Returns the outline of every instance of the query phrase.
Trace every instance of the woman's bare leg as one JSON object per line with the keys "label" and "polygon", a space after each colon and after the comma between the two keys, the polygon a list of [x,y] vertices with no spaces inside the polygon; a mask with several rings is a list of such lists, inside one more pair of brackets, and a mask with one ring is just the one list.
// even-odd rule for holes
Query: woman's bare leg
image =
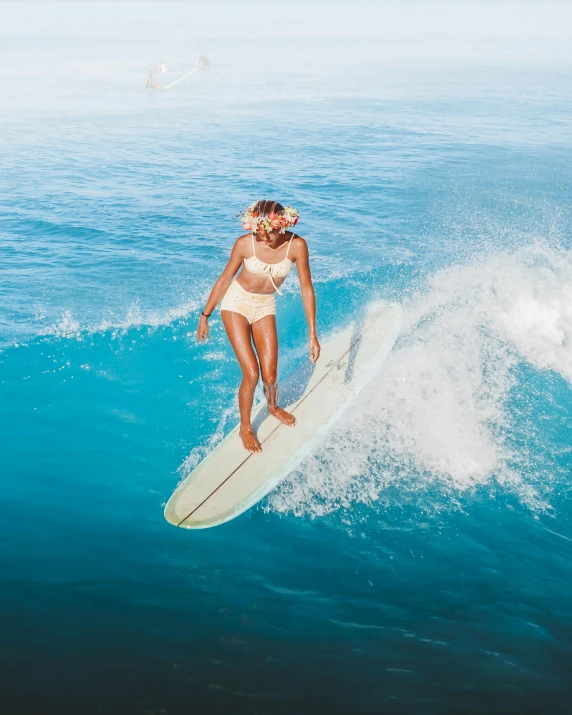
{"label": "woman's bare leg", "polygon": [[232,311],[222,310],[221,314],[223,323],[242,370],[242,381],[239,389],[238,396],[240,415],[240,428],[239,433],[246,450],[250,452],[261,452],[261,446],[252,429],[251,422],[251,413],[254,394],[259,376],[259,366],[252,346],[251,335],[251,327],[245,317],[238,313]]}
{"label": "woman's bare leg", "polygon": [[275,315],[268,315],[252,324],[252,333],[261,368],[264,393],[267,399],[269,412],[285,424],[292,427],[296,421],[295,417],[278,406],[277,402],[278,396],[277,368],[278,358],[278,340]]}

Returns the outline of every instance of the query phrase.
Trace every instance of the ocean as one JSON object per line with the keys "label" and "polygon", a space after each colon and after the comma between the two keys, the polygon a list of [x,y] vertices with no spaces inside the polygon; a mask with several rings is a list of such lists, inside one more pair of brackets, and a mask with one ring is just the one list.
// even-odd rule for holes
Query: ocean
{"label": "ocean", "polygon": [[[225,39],[178,48],[166,78],[174,81],[204,49],[213,65],[165,92],[144,89],[151,53],[135,45],[86,47],[45,37],[40,42],[4,38],[4,58],[19,59],[3,76],[0,218],[0,627],[4,713],[149,715],[193,713],[568,713],[572,659],[572,387],[572,104],[568,71],[548,63],[384,61],[369,42],[350,41],[340,53],[333,41],[253,42]],[[300,210],[299,232],[309,243],[321,339],[359,316],[373,299],[398,301],[404,308],[404,331],[373,382],[295,472],[255,508],[219,529],[180,531],[165,522],[162,508],[179,481],[237,423],[236,395],[240,374],[217,312],[211,319],[211,340],[202,347],[195,338],[198,317],[241,229],[237,214],[258,198],[277,199]],[[278,300],[281,377],[291,377],[307,357],[306,325],[294,270]]]}

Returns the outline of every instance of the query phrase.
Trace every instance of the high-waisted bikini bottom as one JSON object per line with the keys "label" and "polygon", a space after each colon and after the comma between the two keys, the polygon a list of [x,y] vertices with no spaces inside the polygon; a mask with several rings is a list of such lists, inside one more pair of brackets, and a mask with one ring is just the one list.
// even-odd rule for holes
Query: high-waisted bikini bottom
{"label": "high-waisted bikini bottom", "polygon": [[244,316],[248,321],[251,324],[267,316],[276,314],[276,301],[275,294],[266,294],[252,293],[247,291],[235,280],[231,284],[224,296],[221,303],[220,309],[235,312]]}

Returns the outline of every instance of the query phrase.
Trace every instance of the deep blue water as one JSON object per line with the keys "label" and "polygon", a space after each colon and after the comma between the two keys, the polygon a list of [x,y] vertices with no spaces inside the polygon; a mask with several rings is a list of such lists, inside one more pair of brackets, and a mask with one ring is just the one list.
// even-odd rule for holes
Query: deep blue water
{"label": "deep blue water", "polygon": [[[572,509],[570,488],[572,407],[571,103],[568,74],[552,67],[468,66],[386,66],[378,62],[343,62],[325,50],[321,63],[257,66],[232,61],[246,46],[222,44],[212,69],[167,94],[142,90],[146,60],[107,57],[106,63],[59,67],[65,82],[38,71],[6,76],[0,155],[4,190],[0,195],[0,413],[1,457],[0,620],[5,712],[112,713],[347,713],[568,712],[572,663]],[[404,306],[404,333],[375,381],[299,469],[259,506],[224,527],[198,532],[179,531],[163,521],[162,508],[181,477],[235,424],[239,372],[217,316],[212,316],[212,341],[201,347],[194,338],[199,313],[241,227],[235,217],[246,204],[259,197],[277,198],[300,209],[299,233],[309,240],[322,337],[352,318],[373,298],[397,300]],[[295,275],[278,307],[282,376],[292,375],[306,355],[306,330]]]}

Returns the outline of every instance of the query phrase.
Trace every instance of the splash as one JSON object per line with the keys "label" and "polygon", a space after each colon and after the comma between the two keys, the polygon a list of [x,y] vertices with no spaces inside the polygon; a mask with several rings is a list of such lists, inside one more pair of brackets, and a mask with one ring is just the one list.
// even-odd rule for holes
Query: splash
{"label": "splash", "polygon": [[192,300],[176,306],[162,310],[143,309],[136,303],[130,306],[124,316],[110,317],[88,323],[82,323],[74,317],[71,311],[67,310],[63,312],[60,320],[56,323],[45,328],[40,333],[45,336],[70,337],[81,338],[82,335],[109,331],[119,333],[138,327],[156,328],[169,325],[176,321],[186,317],[198,308],[201,302],[197,300]]}
{"label": "splash", "polygon": [[382,505],[393,487],[399,488],[400,501],[435,488],[448,490],[452,498],[473,487],[496,481],[531,505],[542,505],[543,497],[513,464],[519,462],[506,437],[519,417],[511,413],[506,403],[517,378],[515,368],[522,361],[540,369],[550,369],[572,382],[572,252],[536,244],[512,253],[493,254],[467,265],[454,266],[433,274],[424,290],[413,295],[404,305],[404,332],[376,378],[371,389],[346,411],[341,421],[309,458],[269,499],[268,508],[281,513],[318,516],[359,503]]}

